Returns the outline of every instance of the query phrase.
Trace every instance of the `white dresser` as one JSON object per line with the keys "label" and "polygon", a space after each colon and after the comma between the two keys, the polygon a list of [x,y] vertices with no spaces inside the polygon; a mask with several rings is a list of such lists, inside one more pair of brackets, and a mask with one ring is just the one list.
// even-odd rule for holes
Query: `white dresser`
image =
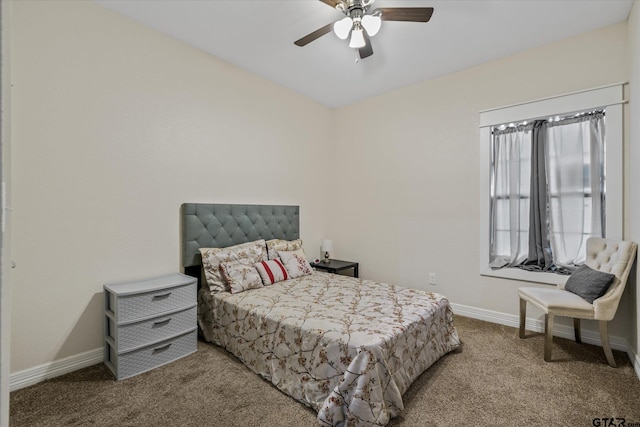
{"label": "white dresser", "polygon": [[105,307],[105,363],[119,380],[133,376],[171,362],[197,351],[197,283],[195,278],[179,273],[159,277],[140,281],[104,285]]}

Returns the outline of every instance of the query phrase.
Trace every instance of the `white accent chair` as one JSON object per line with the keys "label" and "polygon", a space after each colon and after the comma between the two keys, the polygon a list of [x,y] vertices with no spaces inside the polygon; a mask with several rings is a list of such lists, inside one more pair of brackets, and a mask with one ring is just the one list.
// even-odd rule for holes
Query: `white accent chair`
{"label": "white accent chair", "polygon": [[525,338],[526,305],[527,301],[542,310],[545,315],[544,361],[551,362],[554,316],[564,316],[574,318],[574,330],[576,343],[581,343],[580,330],[580,319],[591,319],[598,320],[602,345],[609,365],[617,368],[610,346],[607,326],[607,322],[613,319],[615,315],[637,252],[637,244],[633,242],[608,240],[603,238],[592,237],[587,240],[586,251],[586,264],[592,269],[614,274],[615,278],[609,288],[603,296],[594,300],[592,304],[575,294],[564,289],[564,284],[559,284],[556,288],[542,287],[527,287],[519,288],[520,309],[519,338]]}

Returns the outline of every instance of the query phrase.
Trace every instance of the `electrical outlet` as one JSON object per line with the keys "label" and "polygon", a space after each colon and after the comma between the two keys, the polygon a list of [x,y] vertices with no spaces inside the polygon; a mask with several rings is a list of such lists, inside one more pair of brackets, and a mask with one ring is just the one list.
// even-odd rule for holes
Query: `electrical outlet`
{"label": "electrical outlet", "polygon": [[436,279],[436,274],[434,273],[429,273],[429,284],[431,285],[435,285],[437,284]]}

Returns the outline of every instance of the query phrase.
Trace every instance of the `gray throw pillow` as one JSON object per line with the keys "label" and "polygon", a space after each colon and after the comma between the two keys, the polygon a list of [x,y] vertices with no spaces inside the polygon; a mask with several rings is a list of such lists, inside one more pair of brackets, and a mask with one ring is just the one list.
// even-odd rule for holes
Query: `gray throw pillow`
{"label": "gray throw pillow", "polygon": [[592,269],[586,265],[580,265],[571,275],[567,281],[565,287],[566,290],[578,295],[590,303],[593,303],[594,300],[604,295],[616,275]]}

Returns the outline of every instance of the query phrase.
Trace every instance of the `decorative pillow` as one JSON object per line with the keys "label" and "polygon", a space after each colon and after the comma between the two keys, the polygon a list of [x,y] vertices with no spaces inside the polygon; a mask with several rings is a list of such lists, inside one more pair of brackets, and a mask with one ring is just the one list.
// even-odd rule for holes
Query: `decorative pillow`
{"label": "decorative pillow", "polygon": [[590,267],[585,264],[577,268],[570,276],[565,285],[566,290],[578,295],[590,303],[605,294],[610,284],[614,281],[615,275],[608,273],[591,269]]}
{"label": "decorative pillow", "polygon": [[276,258],[276,259],[266,261],[262,261],[255,264],[255,268],[256,268],[261,278],[264,285],[270,285],[277,282],[289,279],[289,276],[285,268],[280,259]]}
{"label": "decorative pillow", "polygon": [[278,251],[278,254],[290,277],[291,278],[301,277],[301,276],[313,274],[312,267],[306,259],[303,249],[299,249],[294,251]]}
{"label": "decorative pillow", "polygon": [[266,241],[267,253],[269,261],[278,257],[278,251],[292,251],[302,249],[302,240],[298,239],[289,241],[280,239],[274,239]]}
{"label": "decorative pillow", "polygon": [[224,248],[201,248],[202,262],[205,278],[208,285],[212,292],[221,292],[230,290],[223,277],[220,271],[220,262],[232,261],[244,258],[248,258],[254,263],[266,260],[266,246],[264,240],[257,240],[259,241],[250,242]]}
{"label": "decorative pillow", "polygon": [[261,278],[251,259],[246,258],[238,260],[221,262],[220,267],[222,274],[230,288],[230,293],[237,293],[252,289],[260,288],[263,286]]}

